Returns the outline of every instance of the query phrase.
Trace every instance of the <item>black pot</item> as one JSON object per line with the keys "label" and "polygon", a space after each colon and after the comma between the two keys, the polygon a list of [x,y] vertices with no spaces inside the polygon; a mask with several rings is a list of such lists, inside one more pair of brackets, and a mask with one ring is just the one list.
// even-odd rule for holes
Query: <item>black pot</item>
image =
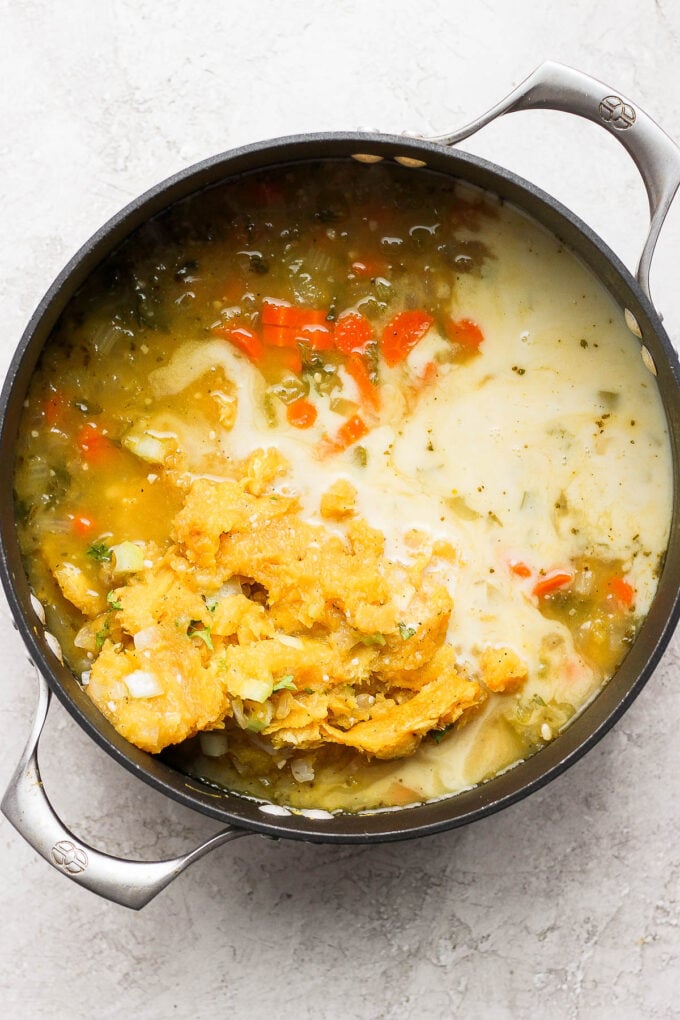
{"label": "black pot", "polygon": [[[507,806],[552,780],[594,745],[629,706],[649,678],[671,636],[680,610],[677,579],[680,562],[680,370],[675,352],[648,297],[649,262],[661,224],[680,181],[680,150],[646,115],[596,81],[561,65],[545,64],[490,113],[454,136],[429,141],[370,134],[314,134],[252,145],[212,158],[180,173],[134,201],[93,236],[64,269],[41,302],[23,336],[9,370],[0,401],[0,568],[7,598],[40,680],[40,703],[31,738],[2,803],[4,814],[47,861],[95,892],[134,908],[140,908],[190,863],[215,846],[249,832],[316,842],[372,842],[413,838],[465,824]],[[254,802],[187,777],[125,741],[97,710],[58,655],[31,598],[16,535],[12,497],[13,455],[22,407],[36,362],[62,310],[92,270],[137,227],[172,203],[225,178],[248,170],[323,158],[359,156],[388,158],[415,167],[422,165],[488,190],[527,212],[576,252],[622,307],[655,368],[669,426],[674,472],[674,506],[667,557],[652,606],[627,657],[593,703],[561,734],[537,754],[507,772],[471,790],[421,806],[349,815],[289,810]],[[635,159],[648,190],[653,221],[638,272],[638,283],[605,244],[568,210],[531,184],[478,158],[447,148],[501,113],[539,107],[566,110],[598,122],[619,138]],[[190,854],[175,860],[153,863],[121,861],[94,850],[72,835],[52,811],[40,781],[36,750],[52,689],[83,728],[112,756],[139,777],[176,800],[227,823],[227,828]]]}

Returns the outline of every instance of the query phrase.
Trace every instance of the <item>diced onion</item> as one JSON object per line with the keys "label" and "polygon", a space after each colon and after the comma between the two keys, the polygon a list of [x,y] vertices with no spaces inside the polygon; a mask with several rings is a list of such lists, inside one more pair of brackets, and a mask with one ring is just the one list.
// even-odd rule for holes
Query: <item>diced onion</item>
{"label": "diced onion", "polygon": [[233,577],[222,585],[218,591],[211,597],[211,601],[218,601],[231,595],[242,594],[242,586],[238,577]]}
{"label": "diced onion", "polygon": [[88,620],[78,631],[74,639],[74,643],[75,647],[91,652],[97,651],[97,635],[102,630],[104,618],[100,616],[92,620]]}
{"label": "diced onion", "polygon": [[228,750],[228,737],[224,730],[205,731],[199,734],[199,740],[202,753],[207,757],[222,757]]}
{"label": "diced onion", "polygon": [[315,777],[315,773],[314,770],[308,761],[302,760],[294,760],[291,764],[291,772],[296,782],[304,783],[313,781]]}
{"label": "diced onion", "polygon": [[112,546],[111,551],[113,555],[113,575],[126,573],[137,572],[143,568],[144,560],[144,553],[141,547],[130,541],[128,541]]}
{"label": "diced onion", "polygon": [[88,686],[90,682],[91,670],[87,670],[82,672],[81,677],[81,686]]}
{"label": "diced onion", "polygon": [[159,627],[155,625],[151,625],[133,635],[133,641],[136,650],[140,651],[152,647],[158,643],[161,636],[161,632]]}
{"label": "diced onion", "polygon": [[304,647],[301,639],[294,636],[283,634],[276,634],[276,639],[279,643],[291,648],[297,649],[301,649]]}
{"label": "diced onion", "polygon": [[129,451],[139,458],[149,463],[156,464],[162,464],[170,451],[167,443],[162,440],[147,433],[142,434],[141,436],[132,433],[127,435],[123,438],[122,443]]}
{"label": "diced onion", "polygon": [[252,677],[242,678],[239,677],[238,681],[234,684],[228,681],[228,689],[230,693],[243,699],[259,703],[263,703],[271,696],[273,688],[273,680],[264,680]]}
{"label": "diced onion", "polygon": [[129,674],[123,678],[125,684],[132,698],[148,698],[155,697],[163,693],[163,688],[157,677],[152,673],[140,670],[136,670]]}

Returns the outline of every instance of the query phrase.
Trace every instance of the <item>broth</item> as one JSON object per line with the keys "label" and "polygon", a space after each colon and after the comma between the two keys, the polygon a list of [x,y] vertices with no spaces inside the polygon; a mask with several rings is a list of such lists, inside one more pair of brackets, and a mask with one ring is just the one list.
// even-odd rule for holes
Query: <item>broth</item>
{"label": "broth", "polygon": [[142,227],[98,268],[67,308],[41,357],[26,404],[17,452],[15,486],[19,537],[30,581],[73,672],[119,731],[184,771],[240,793],[287,805],[351,811],[412,803],[449,795],[489,778],[550,742],[613,675],[651,604],[668,536],[672,478],[666,421],[656,384],[614,300],[561,242],[517,210],[473,188],[426,170],[340,161],[287,167],[232,180],[185,200]]}

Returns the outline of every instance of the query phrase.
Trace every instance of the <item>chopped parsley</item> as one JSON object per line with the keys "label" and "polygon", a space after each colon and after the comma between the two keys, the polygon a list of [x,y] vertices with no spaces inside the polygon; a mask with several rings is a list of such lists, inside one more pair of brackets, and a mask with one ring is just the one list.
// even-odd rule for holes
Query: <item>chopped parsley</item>
{"label": "chopped parsley", "polygon": [[123,608],[121,603],[117,599],[115,591],[109,591],[107,594],[107,602],[110,608],[114,610],[120,610]]}
{"label": "chopped parsley", "polygon": [[275,692],[285,690],[297,691],[297,687],[293,681],[293,674],[286,674],[277,681],[272,688],[272,692]]}
{"label": "chopped parsley", "polygon": [[431,735],[436,744],[439,744],[443,739],[446,734],[452,729],[454,724],[450,724],[444,728],[440,730],[435,730],[431,731]]}
{"label": "chopped parsley", "polygon": [[109,562],[112,558],[112,549],[101,540],[90,545],[87,551],[89,557],[97,562]]}
{"label": "chopped parsley", "polygon": [[210,651],[214,650],[211,634],[211,628],[202,626],[202,621],[198,620],[192,620],[187,629],[187,636],[191,638],[197,637],[204,642],[206,646]]}
{"label": "chopped parsley", "polygon": [[101,652],[104,644],[110,633],[110,618],[107,616],[100,630],[95,634],[95,643],[97,652]]}
{"label": "chopped parsley", "polygon": [[399,622],[398,627],[401,638],[405,641],[409,639],[414,636],[416,632],[416,628],[412,626],[407,625],[403,622]]}

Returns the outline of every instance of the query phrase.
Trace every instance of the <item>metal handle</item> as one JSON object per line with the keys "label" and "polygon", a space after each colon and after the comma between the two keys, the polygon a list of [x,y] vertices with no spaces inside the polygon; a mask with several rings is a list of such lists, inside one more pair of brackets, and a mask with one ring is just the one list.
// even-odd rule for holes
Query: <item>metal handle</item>
{"label": "metal handle", "polygon": [[634,161],[642,177],[647,193],[650,211],[650,227],[637,269],[637,278],[641,288],[650,300],[649,279],[651,260],[661,227],[680,183],[680,149],[650,117],[626,98],[598,80],[567,66],[554,62],[546,62],[540,66],[510,94],[485,114],[454,133],[428,138],[429,141],[453,145],[468,137],[501,115],[519,110],[538,109],[553,109],[578,115],[604,127],[623,145]]}
{"label": "metal handle", "polygon": [[139,909],[145,905],[192,863],[217,847],[250,833],[229,827],[218,833],[187,854],[173,859],[151,862],[120,859],[98,851],[74,836],[56,814],[47,797],[41,779],[37,756],[38,744],[50,704],[51,693],[45,680],[38,672],[39,698],[33,728],[18,766],[9,784],[1,805],[1,810],[27,842],[51,865],[74,881],[103,897],[133,909]]}

